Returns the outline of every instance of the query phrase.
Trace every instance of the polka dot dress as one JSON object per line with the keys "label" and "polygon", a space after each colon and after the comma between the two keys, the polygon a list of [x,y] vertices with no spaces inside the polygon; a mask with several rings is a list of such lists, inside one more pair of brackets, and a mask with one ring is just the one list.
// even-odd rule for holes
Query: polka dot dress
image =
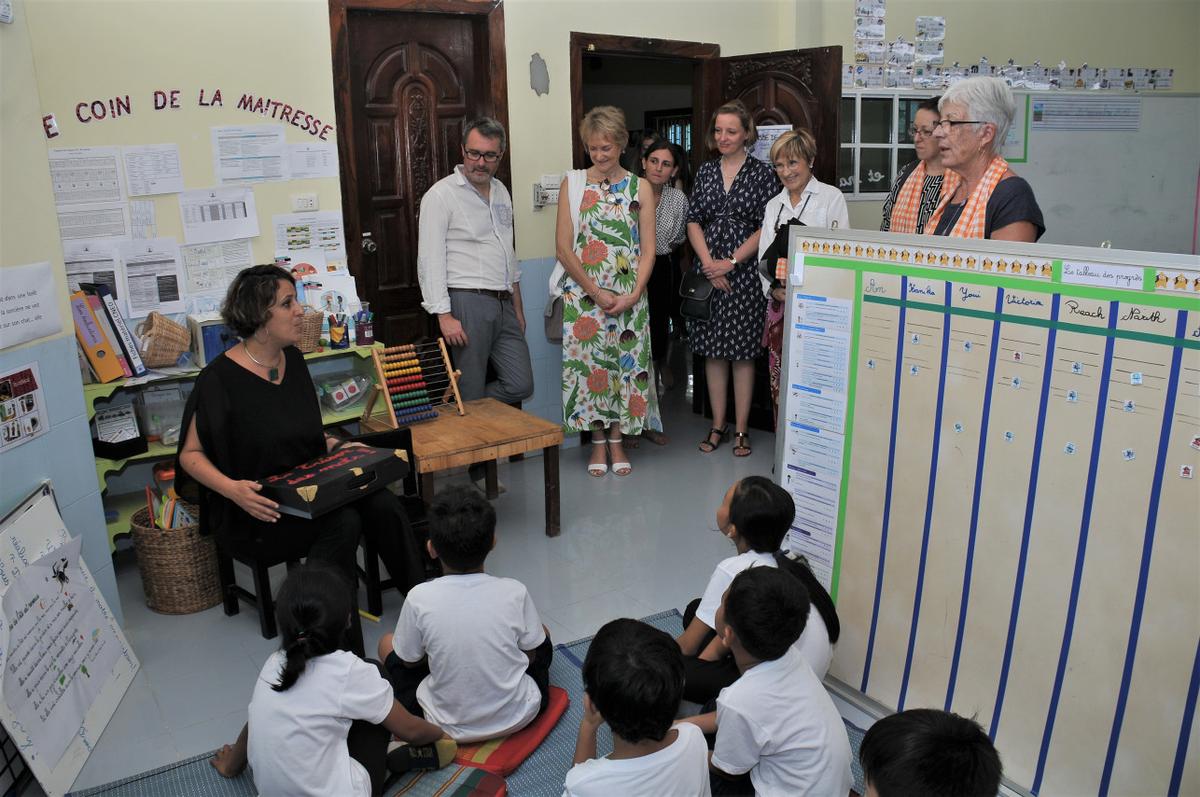
{"label": "polka dot dress", "polygon": [[[715,259],[729,258],[736,248],[760,228],[767,202],[782,189],[771,167],[749,155],[731,184],[729,192],[725,193],[719,158],[705,163],[699,169],[691,198],[688,221],[701,226],[711,256]],[[766,301],[754,262],[743,262],[726,276],[733,292],[712,291],[711,316],[707,322],[688,319],[689,345],[694,352],[706,357],[731,360],[749,360],[761,354]],[[702,268],[698,257],[692,266],[698,273]]]}

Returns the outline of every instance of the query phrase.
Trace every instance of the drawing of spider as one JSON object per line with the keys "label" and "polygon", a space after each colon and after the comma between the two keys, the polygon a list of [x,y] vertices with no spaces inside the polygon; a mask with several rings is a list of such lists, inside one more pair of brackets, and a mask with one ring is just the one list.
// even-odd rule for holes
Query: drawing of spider
{"label": "drawing of spider", "polygon": [[63,558],[57,563],[52,566],[52,574],[55,581],[59,583],[60,587],[60,593],[65,591],[65,587],[69,582],[69,578],[66,572],[68,562],[67,558]]}

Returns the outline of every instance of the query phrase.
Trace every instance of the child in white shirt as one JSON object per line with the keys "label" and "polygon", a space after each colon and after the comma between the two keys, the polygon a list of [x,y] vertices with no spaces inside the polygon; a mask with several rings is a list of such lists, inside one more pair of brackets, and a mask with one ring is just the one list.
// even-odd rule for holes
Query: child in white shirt
{"label": "child in white shirt", "polygon": [[826,675],[840,631],[840,624],[831,598],[803,561],[794,558],[780,547],[795,517],[795,503],[787,491],[769,479],[761,476],[748,476],[731,486],[716,513],[717,528],[734,544],[738,554],[718,563],[701,598],[691,603],[684,612],[684,632],[677,640],[685,658],[686,684],[683,699],[703,705],[713,700],[720,691],[737,679],[739,672],[729,652],[715,632],[715,615],[723,594],[735,576],[751,566],[780,567],[798,579],[809,595],[811,608],[806,619],[804,632],[796,643],[798,651],[820,679]]}
{"label": "child in white shirt", "polygon": [[524,584],[512,579],[493,577],[483,572],[484,561],[495,544],[495,511],[474,488],[456,485],[440,492],[429,507],[429,554],[442,562],[445,575],[410,589],[393,634],[384,635],[378,647],[399,701],[415,714],[436,723],[460,744],[508,735],[528,725],[547,704],[552,644]]}
{"label": "child in white shirt", "polygon": [[[313,561],[292,571],[280,589],[276,612],[283,646],[269,657],[256,683],[248,711],[249,719],[236,744],[222,749],[213,763],[222,774],[233,775],[250,763],[259,795],[337,795],[381,795],[387,771],[446,766],[457,750],[442,729],[406,711],[393,696],[392,689],[377,663],[369,663],[338,647],[351,620],[350,596],[342,575],[330,567]],[[389,754],[391,735],[411,744]]]}
{"label": "child in white shirt", "polygon": [[773,568],[750,568],[736,576],[728,589],[716,617],[718,633],[733,654],[742,676],[718,695],[715,712],[688,719],[707,733],[716,733],[711,759],[714,794],[744,794],[749,790],[764,797],[803,795],[810,797],[846,797],[852,783],[850,764],[851,750],[845,726],[831,698],[793,644],[801,635],[808,610],[803,589],[796,579]]}
{"label": "child in white shirt", "polygon": [[[584,709],[572,768],[566,776],[563,797],[607,797],[611,795],[693,797],[710,797],[707,761],[707,746],[700,730],[691,723],[673,724],[680,703],[684,677],[682,655],[669,635],[637,620],[617,619],[603,626],[592,641],[583,665]],[[597,758],[597,730],[605,722],[612,732],[613,752],[607,757]]]}
{"label": "child in white shirt", "polygon": [[995,797],[999,792],[1002,774],[1001,760],[990,738],[977,722],[952,713],[930,708],[917,708],[891,715],[876,722],[865,734],[859,751],[866,784],[865,797]]}

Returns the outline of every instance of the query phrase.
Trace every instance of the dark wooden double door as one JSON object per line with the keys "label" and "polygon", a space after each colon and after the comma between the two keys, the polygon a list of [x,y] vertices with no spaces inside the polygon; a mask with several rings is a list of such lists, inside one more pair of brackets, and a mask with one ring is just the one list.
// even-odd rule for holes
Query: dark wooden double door
{"label": "dark wooden double door", "polygon": [[[502,12],[498,3],[452,1],[441,4],[452,11],[460,6],[475,13],[431,13],[404,11],[405,0],[397,0],[398,9],[379,10],[380,3],[362,3],[371,7],[355,7],[355,0],[333,0],[330,4],[342,176],[343,209],[349,264],[362,298],[371,302],[377,339],[390,343],[416,340],[431,333],[431,318],[422,310],[417,268],[417,237],[421,200],[430,187],[460,163],[461,127],[465,120],[479,115],[498,116],[505,123],[503,74],[498,82],[494,61],[503,61],[503,52],[497,53],[496,16]],[[498,176],[509,184],[507,156]]]}

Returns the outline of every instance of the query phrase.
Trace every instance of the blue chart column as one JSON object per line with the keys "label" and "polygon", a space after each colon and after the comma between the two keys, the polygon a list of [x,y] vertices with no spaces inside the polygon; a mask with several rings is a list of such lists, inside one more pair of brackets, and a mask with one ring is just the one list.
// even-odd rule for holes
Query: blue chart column
{"label": "blue chart column", "polygon": [[[1128,691],[1135,683],[1151,702],[1151,691],[1178,696],[1186,693],[1197,626],[1197,594],[1200,560],[1194,556],[1200,493],[1193,489],[1190,500],[1161,502],[1164,488],[1183,499],[1181,492],[1171,490],[1180,480],[1183,435],[1197,432],[1193,425],[1176,430],[1175,417],[1195,413],[1195,392],[1180,394],[1185,317],[1180,312],[1123,301],[1112,306],[1115,321],[1104,417],[1092,442],[1094,463],[1085,494],[1084,518],[1073,535],[1078,546],[1070,567],[1071,589],[1049,706],[1045,716],[1034,786],[1049,795],[1073,790],[1091,793],[1166,793],[1170,767],[1165,760],[1175,740],[1174,721],[1135,721],[1139,733],[1156,739],[1149,761],[1139,764],[1132,755],[1122,755],[1122,772],[1113,769],[1122,746],[1120,725],[1147,708],[1128,701]],[[1191,573],[1181,573],[1174,562],[1191,547]],[[1172,709],[1161,720],[1179,716],[1179,708]],[[1053,515],[1048,501],[1038,514]],[[1126,784],[1123,790],[1113,782],[1114,774]]]}
{"label": "blue chart column", "polygon": [[871,617],[871,642],[864,674],[866,693],[888,705],[898,705],[903,690],[909,637],[922,574],[922,549],[934,451],[929,442],[935,439],[938,426],[934,410],[944,387],[943,352],[949,321],[946,312],[949,284],[942,280],[906,278],[904,288],[905,309],[898,323],[898,352],[892,421],[888,450],[877,453],[888,462],[890,488],[885,497],[885,512],[880,524],[881,551],[887,545],[875,578],[877,601]]}
{"label": "blue chart column", "polygon": [[860,321],[856,386],[854,432],[850,450],[849,486],[846,500],[838,610],[843,628],[832,670],[834,675],[849,684],[860,686],[866,673],[876,595],[875,586],[880,575],[881,558],[886,558],[886,535],[884,517],[890,506],[887,500],[893,475],[888,454],[893,447],[879,442],[893,439],[895,400],[898,393],[903,346],[901,301],[907,283],[899,276],[867,273],[862,274]]}

